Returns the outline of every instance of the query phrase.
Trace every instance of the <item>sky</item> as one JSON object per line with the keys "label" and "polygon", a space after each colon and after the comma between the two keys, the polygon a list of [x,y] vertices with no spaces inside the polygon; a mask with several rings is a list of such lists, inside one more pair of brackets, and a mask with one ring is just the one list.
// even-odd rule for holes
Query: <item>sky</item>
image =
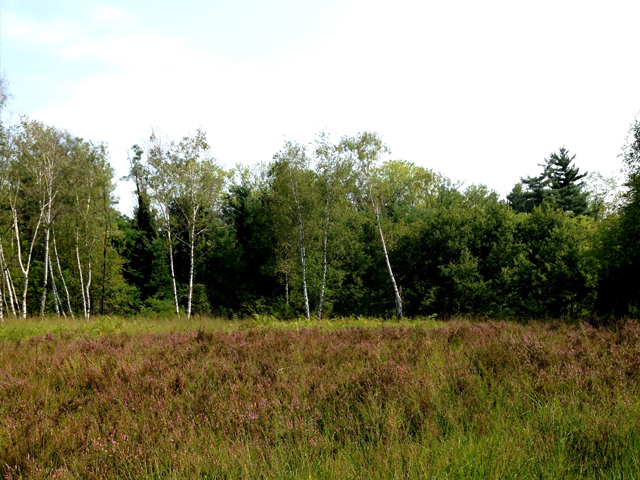
{"label": "sky", "polygon": [[[520,178],[541,173],[540,163],[565,145],[582,171],[597,171],[608,177],[621,169],[619,155],[631,123],[640,111],[640,64],[638,60],[640,4],[637,0],[560,0],[531,2],[488,0],[411,1],[345,0],[136,0],[0,0],[0,67],[13,97],[7,106],[14,120],[23,114],[92,141],[107,143],[117,179],[127,174],[130,146],[146,142],[153,127],[176,141],[202,127],[219,162],[227,168],[269,161],[288,139],[311,143],[320,130],[341,136],[368,130],[380,133],[391,152],[390,158],[410,161],[467,184],[484,184],[504,197]],[[116,190],[122,212],[131,214],[133,206],[132,185],[120,181]]]}

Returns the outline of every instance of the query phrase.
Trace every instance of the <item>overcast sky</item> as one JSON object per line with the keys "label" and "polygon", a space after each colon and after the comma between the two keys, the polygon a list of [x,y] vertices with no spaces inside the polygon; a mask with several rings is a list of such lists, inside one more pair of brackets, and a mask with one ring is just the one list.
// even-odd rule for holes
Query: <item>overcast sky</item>
{"label": "overcast sky", "polygon": [[[618,157],[630,124],[640,109],[640,0],[579,1],[557,0],[520,1],[470,0],[434,1],[320,0],[187,0],[179,1],[3,0],[0,4],[0,66],[14,97],[8,107],[15,115],[23,113],[93,141],[106,141],[118,178],[128,173],[127,149],[147,139],[152,126],[177,139],[202,126],[217,158],[224,166],[269,161],[287,138],[310,142],[320,129],[340,135],[372,130],[381,134],[395,159],[404,159],[443,173],[454,180],[485,184],[504,196],[521,177],[540,174],[539,163],[562,146],[567,147],[582,171],[598,171],[608,176],[621,167]],[[122,210],[130,214],[133,202],[129,187],[118,186]]]}

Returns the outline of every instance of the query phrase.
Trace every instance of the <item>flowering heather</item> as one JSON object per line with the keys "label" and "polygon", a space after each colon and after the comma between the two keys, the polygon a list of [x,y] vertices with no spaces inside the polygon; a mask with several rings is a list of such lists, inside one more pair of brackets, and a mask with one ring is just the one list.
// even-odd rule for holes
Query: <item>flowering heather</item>
{"label": "flowering heather", "polygon": [[97,337],[49,334],[17,341],[0,340],[0,470],[5,478],[452,478],[634,478],[640,470],[640,327],[631,321],[605,330],[584,325],[451,322],[438,330],[403,325],[378,328],[350,328],[342,330],[257,328],[236,332],[183,332],[160,334],[112,333]]}

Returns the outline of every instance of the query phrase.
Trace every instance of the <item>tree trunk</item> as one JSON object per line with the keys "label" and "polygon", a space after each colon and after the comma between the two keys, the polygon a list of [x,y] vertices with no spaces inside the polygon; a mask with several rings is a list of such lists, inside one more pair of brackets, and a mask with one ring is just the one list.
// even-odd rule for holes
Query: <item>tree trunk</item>
{"label": "tree trunk", "polygon": [[290,303],[289,298],[289,286],[288,273],[285,272],[285,289],[286,303],[287,307],[288,307]]}
{"label": "tree trunk", "polygon": [[42,320],[44,317],[46,302],[48,281],[50,260],[49,257],[49,245],[51,221],[51,213],[52,201],[53,201],[51,189],[49,188],[48,194],[49,196],[47,206],[47,212],[45,232],[45,247],[44,268],[43,289],[41,302],[40,315]]}
{"label": "tree trunk", "polygon": [[86,288],[87,310],[87,319],[90,318],[91,312],[91,304],[90,287],[92,279],[92,266],[90,258],[88,261],[88,268],[87,283],[85,287]]}
{"label": "tree trunk", "polygon": [[58,252],[57,249],[57,245],[55,235],[55,230],[53,233],[53,242],[54,252],[56,259],[58,270],[65,290],[67,301],[69,311],[72,318],[75,318],[73,312],[70,301],[70,296],[68,288],[61,269]]}
{"label": "tree trunk", "polygon": [[[0,319],[1,323],[4,323],[4,316],[5,294],[5,282],[0,280]],[[3,264],[1,257],[0,259],[0,269],[2,272],[2,280],[4,280],[4,267],[5,269],[4,262]]]}
{"label": "tree trunk", "polygon": [[0,239],[0,267],[2,270],[2,279],[0,279],[0,282],[2,282],[3,288],[3,297],[5,290],[5,284],[8,297],[7,306],[10,307],[12,313],[14,318],[17,318],[16,310],[15,306],[17,305],[19,310],[19,305],[17,301],[17,297],[15,295],[15,290],[7,264],[4,256],[3,247],[2,241]]}
{"label": "tree trunk", "polygon": [[169,251],[170,267],[170,271],[172,282],[174,301],[175,308],[175,312],[178,317],[180,316],[176,282],[173,257],[172,238],[170,226],[167,230]]}
{"label": "tree trunk", "polygon": [[108,222],[107,201],[106,188],[103,191],[103,201],[104,205],[105,225],[104,237],[103,254],[103,272],[102,285],[101,308],[101,314],[104,315],[104,304],[106,288],[106,283],[107,247]]}
{"label": "tree trunk", "polygon": [[321,320],[322,316],[322,311],[324,296],[326,279],[327,267],[327,248],[328,230],[330,214],[329,207],[329,201],[326,201],[326,207],[325,220],[323,238],[323,272],[322,277],[320,294],[318,308],[318,320]]}
{"label": "tree trunk", "polygon": [[193,222],[190,231],[190,258],[189,281],[188,297],[187,312],[187,319],[190,319],[191,313],[192,304],[193,288],[194,264],[194,257],[195,235],[195,216],[194,214]]}
{"label": "tree trunk", "polygon": [[10,290],[10,294],[12,298],[12,302],[11,309],[12,307],[12,312],[15,318],[21,316],[20,304],[18,298],[14,283],[8,271],[7,272],[7,276],[9,284]]}
{"label": "tree trunk", "polygon": [[294,184],[292,170],[290,164],[289,166],[290,182],[296,205],[297,216],[299,235],[299,248],[302,274],[303,294],[305,309],[305,314],[307,321],[311,321],[306,276],[306,254],[304,230],[304,226],[302,218],[300,203],[297,191]]}
{"label": "tree trunk", "polygon": [[23,276],[24,280],[22,296],[22,306],[21,310],[22,318],[26,320],[27,310],[27,297],[29,277],[30,266],[33,250],[37,236],[38,231],[41,223],[44,210],[44,205],[40,210],[38,221],[36,225],[31,243],[25,268],[22,258],[20,237],[17,212],[14,204],[12,207],[12,212],[14,228],[16,239],[16,243],[19,263]]}
{"label": "tree trunk", "polygon": [[305,315],[307,320],[310,321],[310,312],[308,294],[306,276],[306,250],[304,246],[304,230],[302,226],[300,226],[300,240],[301,244],[300,249],[301,263],[302,273],[303,289],[303,293],[305,308]]}
{"label": "tree trunk", "polygon": [[82,294],[83,307],[83,311],[85,320],[89,318],[88,316],[87,303],[85,293],[85,289],[83,276],[81,263],[79,251],[79,235],[76,229],[76,253],[77,261],[79,272],[80,285]]}
{"label": "tree trunk", "polygon": [[8,271],[7,272],[7,278],[8,288],[11,300],[11,308],[14,318],[17,318],[21,316],[20,304],[18,298],[14,283]]}
{"label": "tree trunk", "polygon": [[387,266],[391,281],[393,285],[395,295],[396,307],[396,313],[401,321],[403,317],[402,302],[398,287],[392,270],[386,245],[384,238],[380,220],[379,209],[375,205],[372,199],[372,204],[374,211],[377,225],[384,253]]}
{"label": "tree trunk", "polygon": [[55,281],[53,270],[53,267],[51,263],[51,255],[49,255],[49,269],[52,287],[52,292],[54,296],[55,303],[55,309],[57,316],[61,316],[61,312],[66,319],[66,315],[64,311],[64,308],[60,299]]}
{"label": "tree trunk", "polygon": [[8,294],[9,299],[7,303],[11,310],[13,317],[16,318],[20,315],[20,307],[11,275],[3,253],[2,243],[0,241],[0,260],[3,266],[3,279],[6,286],[6,290]]}

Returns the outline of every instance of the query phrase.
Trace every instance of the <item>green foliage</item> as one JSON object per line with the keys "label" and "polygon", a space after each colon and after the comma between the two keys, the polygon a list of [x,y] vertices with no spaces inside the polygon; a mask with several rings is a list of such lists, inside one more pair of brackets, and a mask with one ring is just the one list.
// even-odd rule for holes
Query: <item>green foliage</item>
{"label": "green foliage", "polygon": [[545,172],[545,177],[549,180],[550,195],[556,202],[561,209],[566,212],[572,212],[577,216],[587,213],[587,195],[583,188],[584,186],[581,181],[588,173],[579,173],[579,169],[571,164],[575,158],[575,155],[570,157],[568,151],[563,147],[559,149],[559,154],[553,152],[546,161]]}
{"label": "green foliage", "polygon": [[[640,136],[637,121],[632,127],[623,153],[627,190],[621,201],[615,181],[593,173],[586,182],[565,147],[546,158],[541,176],[522,179],[504,202],[484,186],[472,185],[465,188],[428,169],[403,160],[382,160],[389,152],[378,133],[366,132],[334,142],[327,133],[319,134],[313,149],[290,140],[271,162],[252,169],[237,167],[231,176],[216,165],[202,130],[179,141],[168,141],[153,132],[147,149],[134,146],[130,179],[136,180],[136,207],[130,219],[114,211],[112,173],[105,145],[94,145],[65,132],[26,120],[5,131],[4,160],[0,166],[0,272],[1,316],[19,314],[24,290],[28,314],[37,311],[89,317],[92,313],[165,315],[172,299],[176,316],[181,308],[198,315],[215,314],[231,318],[254,314],[283,319],[364,315],[392,317],[480,315],[484,317],[581,318],[596,315],[614,319],[640,309],[639,293],[638,173]],[[43,182],[45,156],[59,148],[62,153],[53,181]],[[57,188],[50,222],[43,221],[48,185]],[[45,265],[48,228],[51,266]],[[49,149],[44,139],[56,140]]]}
{"label": "green foliage", "polygon": [[602,293],[599,303],[600,310],[607,313],[612,313],[616,316],[620,316],[634,312],[638,312],[640,305],[640,238],[640,120],[636,119],[630,128],[626,143],[623,148],[621,156],[626,174],[624,203],[621,209],[619,218],[614,218],[607,222],[601,234],[602,247],[599,256],[603,269],[602,281],[600,289]]}
{"label": "green foliage", "polygon": [[513,263],[504,269],[504,278],[509,294],[508,307],[519,314],[523,314],[535,317],[578,317],[587,315],[593,311],[597,273],[596,266],[590,262],[595,228],[593,220],[584,217],[574,218],[545,202],[539,207],[535,208],[532,214],[519,220],[516,231],[517,247]]}
{"label": "green foliage", "polygon": [[571,156],[566,148],[562,147],[558,153],[552,153],[543,165],[543,173],[537,177],[528,177],[517,184],[507,198],[512,208],[518,212],[532,212],[534,208],[540,206],[545,200],[555,201],[559,208],[566,212],[573,212],[576,216],[589,213],[587,193],[581,180],[588,174],[580,173],[578,168],[572,165],[575,155]]}

